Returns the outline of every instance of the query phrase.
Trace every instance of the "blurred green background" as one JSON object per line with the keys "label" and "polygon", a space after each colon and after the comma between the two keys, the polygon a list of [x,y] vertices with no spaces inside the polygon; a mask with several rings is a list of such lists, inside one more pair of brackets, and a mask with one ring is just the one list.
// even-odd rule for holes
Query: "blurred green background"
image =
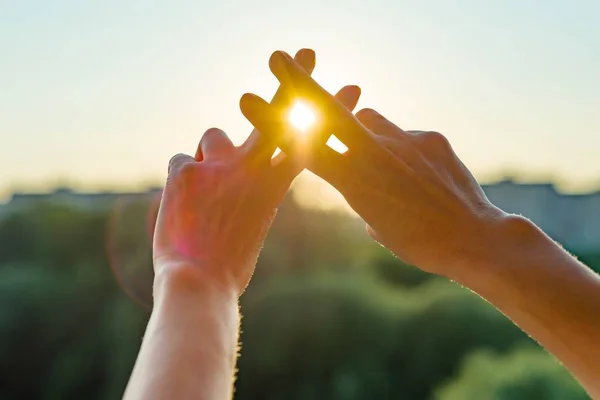
{"label": "blurred green background", "polygon": [[[250,287],[242,298],[242,347],[235,399],[587,399],[583,390],[556,361],[489,304],[461,286],[404,264],[367,237],[362,222],[346,214],[304,208],[288,195],[270,233]],[[1,358],[0,399],[120,399],[133,366],[150,310],[134,301],[151,302],[151,235],[157,200],[145,201],[118,201],[105,209],[93,211],[67,205],[36,203],[27,209],[0,218],[0,344]],[[600,254],[579,255],[598,270]]]}

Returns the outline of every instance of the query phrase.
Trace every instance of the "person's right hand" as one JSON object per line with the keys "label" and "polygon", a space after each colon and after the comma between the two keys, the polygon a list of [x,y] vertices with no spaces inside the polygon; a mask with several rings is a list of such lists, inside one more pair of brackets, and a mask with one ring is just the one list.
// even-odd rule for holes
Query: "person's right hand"
{"label": "person's right hand", "polygon": [[[404,131],[374,110],[364,108],[355,115],[322,88],[285,53],[277,52],[271,58],[269,67],[287,91],[314,103],[322,113],[319,131],[312,133],[324,137],[334,133],[350,148],[346,153],[340,154],[326,146],[314,146],[310,157],[304,160],[305,166],[338,189],[356,212],[366,221],[369,234],[405,261],[427,271],[455,278],[465,261],[479,259],[494,240],[495,226],[509,216],[491,204],[472,175],[457,157],[446,138],[437,132]],[[246,117],[260,131],[280,138],[288,124],[280,118],[280,110],[254,95],[245,95],[242,111]],[[293,157],[293,150],[282,142],[280,146]]]}

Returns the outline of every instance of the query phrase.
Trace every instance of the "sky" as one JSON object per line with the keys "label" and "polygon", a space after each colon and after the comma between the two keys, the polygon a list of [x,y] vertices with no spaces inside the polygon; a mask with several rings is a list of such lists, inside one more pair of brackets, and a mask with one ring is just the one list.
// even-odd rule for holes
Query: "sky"
{"label": "sky", "polygon": [[[404,129],[436,130],[448,136],[461,160],[483,181],[509,174],[525,180],[554,180],[568,190],[587,190],[600,185],[600,3],[596,1],[469,0],[441,1],[376,0],[232,1],[0,0],[0,191],[33,190],[67,184],[85,189],[130,188],[163,182],[169,157],[178,152],[193,153],[203,132],[214,125],[225,130],[236,144],[242,143],[252,128],[239,111],[239,99],[244,92],[253,92],[269,99],[278,84],[267,67],[270,53],[278,48],[292,53],[303,46],[317,50],[317,67],[313,76],[330,92],[348,84],[358,84],[364,92],[358,107],[374,107]],[[309,197],[322,198],[324,189],[315,178],[305,177],[304,193]]]}

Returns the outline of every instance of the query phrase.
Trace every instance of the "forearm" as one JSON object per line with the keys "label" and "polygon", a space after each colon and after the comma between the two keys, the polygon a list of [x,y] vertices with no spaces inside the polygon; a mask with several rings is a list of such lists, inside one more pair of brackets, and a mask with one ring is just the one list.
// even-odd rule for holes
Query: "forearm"
{"label": "forearm", "polygon": [[488,300],[559,359],[578,379],[587,389],[592,396],[600,397],[600,277],[571,256],[525,218],[510,216],[496,232],[493,240],[488,242],[490,257],[470,267],[475,273],[465,274],[457,280]]}
{"label": "forearm", "polygon": [[239,318],[237,298],[234,294],[227,294],[213,286],[208,285],[192,271],[183,271],[158,280],[155,285],[155,305],[146,332],[138,358],[124,397],[128,400],[139,399],[185,399],[189,398],[206,399],[230,399],[232,393],[237,347]]}

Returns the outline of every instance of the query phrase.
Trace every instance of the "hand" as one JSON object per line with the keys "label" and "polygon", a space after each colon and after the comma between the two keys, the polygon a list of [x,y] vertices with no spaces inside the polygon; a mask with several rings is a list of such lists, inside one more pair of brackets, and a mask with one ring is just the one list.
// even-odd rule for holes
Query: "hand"
{"label": "hand", "polygon": [[[493,223],[506,215],[490,203],[472,175],[456,156],[445,137],[437,132],[404,131],[374,110],[364,109],[354,115],[315,82],[285,53],[275,52],[270,61],[271,69],[285,90],[315,103],[322,112],[322,121],[315,134],[322,138],[334,133],[350,149],[342,155],[325,146],[314,146],[312,156],[304,159],[306,167],[327,181],[340,191],[353,209],[366,221],[369,234],[405,261],[426,271],[452,277],[466,258],[479,256],[478,252],[486,248]],[[279,138],[287,123],[281,119],[277,105],[270,105],[256,96],[246,96],[253,106],[241,109],[245,116],[259,131]],[[283,150],[293,154],[295,150],[282,144]]]}
{"label": "hand", "polygon": [[[272,161],[272,156],[277,146],[276,140],[255,130],[243,145],[235,147],[223,131],[214,128],[208,130],[202,137],[195,158],[181,153],[170,160],[168,177],[158,215],[153,249],[156,277],[178,271],[184,282],[192,276],[199,276],[201,280],[228,290],[239,296],[247,285],[253,273],[259,252],[280,204],[299,169],[289,158],[280,157]],[[301,49],[296,56],[298,67],[308,74],[312,72],[315,62],[314,51]],[[339,102],[353,108],[358,100],[358,94],[355,87],[350,86],[342,89],[337,96]],[[287,97],[280,88],[272,103],[276,105]]]}

